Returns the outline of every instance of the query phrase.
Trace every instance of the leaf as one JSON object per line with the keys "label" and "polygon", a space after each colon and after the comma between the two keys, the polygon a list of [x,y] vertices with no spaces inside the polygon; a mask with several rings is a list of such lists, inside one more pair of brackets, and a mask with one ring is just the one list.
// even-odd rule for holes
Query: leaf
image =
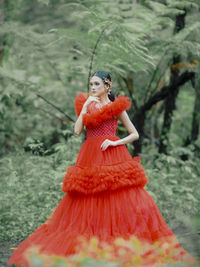
{"label": "leaf", "polygon": [[191,32],[195,31],[196,29],[200,29],[200,22],[197,22],[183,29],[176,34],[173,39],[181,42],[185,40]]}
{"label": "leaf", "polygon": [[186,194],[188,199],[194,201],[192,202],[197,202],[198,201],[192,194],[187,192]]}
{"label": "leaf", "polygon": [[38,0],[38,2],[43,3],[41,4],[49,5],[50,0]]}
{"label": "leaf", "polygon": [[180,2],[180,0],[178,1],[170,0],[166,0],[166,2],[170,8],[171,7],[186,8],[197,8],[197,9],[199,8],[198,4],[194,3],[196,2],[188,1],[181,0]]}

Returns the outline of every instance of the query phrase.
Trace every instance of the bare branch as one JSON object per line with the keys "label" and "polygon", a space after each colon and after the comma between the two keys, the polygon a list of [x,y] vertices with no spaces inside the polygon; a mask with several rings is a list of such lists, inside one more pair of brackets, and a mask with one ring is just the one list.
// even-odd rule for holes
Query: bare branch
{"label": "bare branch", "polygon": [[39,94],[36,94],[38,97],[42,99],[47,103],[56,109],[61,113],[65,115],[70,121],[75,122],[74,120],[61,109],[52,103],[44,97]]}
{"label": "bare branch", "polygon": [[164,86],[160,91],[156,93],[151,97],[149,99],[141,108],[143,110],[149,110],[153,105],[162,100],[166,98],[169,92],[169,91],[173,90],[177,90],[176,89],[192,79],[194,79],[193,78],[195,74],[196,73],[192,72],[186,71],[180,75],[173,83],[167,86]]}

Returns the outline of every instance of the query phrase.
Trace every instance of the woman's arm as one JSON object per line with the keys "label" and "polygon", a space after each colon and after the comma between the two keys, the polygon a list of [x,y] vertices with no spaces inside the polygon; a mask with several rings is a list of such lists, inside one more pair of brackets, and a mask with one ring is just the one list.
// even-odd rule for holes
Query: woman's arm
{"label": "woman's arm", "polygon": [[115,146],[125,144],[127,144],[131,142],[135,141],[139,139],[139,135],[136,129],[129,118],[129,117],[126,111],[123,111],[117,118],[123,123],[129,133],[130,134],[126,137],[119,140],[113,141],[112,141],[108,139],[104,140],[102,144],[101,145],[101,150],[103,151],[107,149],[107,147],[111,146]]}
{"label": "woman's arm", "polygon": [[119,140],[117,140],[115,141],[115,145],[127,144],[128,143],[135,141],[139,139],[139,135],[136,129],[130,119],[126,111],[123,111],[118,117],[118,118],[123,124],[126,128],[129,134],[128,136]]}
{"label": "woman's arm", "polygon": [[83,105],[83,107],[80,114],[79,115],[79,116],[75,123],[74,128],[74,134],[80,136],[82,132],[84,127],[83,122],[82,115],[86,113],[87,107]]}
{"label": "woman's arm", "polygon": [[82,132],[84,127],[83,120],[82,116],[87,112],[87,106],[93,101],[95,101],[99,103],[99,101],[98,97],[92,96],[90,95],[87,99],[83,105],[82,109],[76,122],[75,121],[74,130],[74,134],[79,136]]}

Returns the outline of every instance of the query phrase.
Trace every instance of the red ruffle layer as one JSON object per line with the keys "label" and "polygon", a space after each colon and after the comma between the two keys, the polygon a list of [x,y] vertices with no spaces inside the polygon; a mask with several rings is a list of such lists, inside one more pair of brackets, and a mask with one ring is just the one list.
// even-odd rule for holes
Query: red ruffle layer
{"label": "red ruffle layer", "polygon": [[132,103],[130,102],[129,98],[121,95],[117,96],[119,97],[116,97],[114,102],[111,102],[105,105],[101,108],[92,109],[91,113],[89,108],[89,111],[83,115],[83,124],[87,126],[88,127],[93,127],[97,126],[102,122],[109,119],[119,115],[123,112],[122,111],[126,110],[130,108]]}
{"label": "red ruffle layer", "polygon": [[85,167],[76,166],[70,166],[67,170],[63,183],[62,190],[65,192],[70,192],[77,191],[85,194],[89,194],[96,193],[101,191],[110,190],[115,190],[119,188],[130,186],[139,186],[144,187],[148,182],[148,178],[145,173],[145,172],[140,163],[140,156],[132,158],[134,159],[127,161],[114,165],[110,165],[106,166],[105,165]]}
{"label": "red ruffle layer", "polygon": [[78,93],[75,99],[75,104],[74,102],[75,108],[75,110],[78,117],[80,113],[84,104],[87,99],[89,95],[88,93]]}
{"label": "red ruffle layer", "polygon": [[[115,98],[114,102],[111,102],[105,105],[101,108],[94,108],[94,104],[93,106],[91,102],[88,106],[87,112],[83,116],[83,124],[88,127],[93,127],[97,126],[103,121],[115,117],[113,116],[117,116],[122,113],[121,112],[130,108],[132,104],[129,98],[125,96],[121,95],[117,95],[119,96]],[[79,93],[76,98],[75,101],[75,108],[77,115],[79,115],[82,109],[82,107],[87,98],[82,94],[84,93]]]}
{"label": "red ruffle layer", "polygon": [[82,145],[77,157],[76,164],[67,168],[63,181],[62,190],[65,192],[70,192],[77,191],[84,194],[91,194],[96,193],[101,191],[112,190],[122,187],[139,186],[144,187],[148,183],[148,179],[142,166],[139,156],[132,158],[126,146],[127,145],[110,146],[104,151],[101,150],[101,144],[107,139],[113,141],[121,139],[116,136],[99,136],[97,137],[91,137],[86,139]]}
{"label": "red ruffle layer", "polygon": [[[34,245],[40,246],[40,252],[48,255],[57,254],[55,255],[66,256],[75,253],[76,246],[79,245],[78,240],[79,236],[83,236],[87,238],[96,237],[101,241],[112,243],[114,238],[121,237],[127,239],[133,234],[142,241],[146,241],[151,244],[157,240],[166,238],[166,242],[170,242],[167,237],[172,236],[176,241],[176,237],[166,223],[163,218],[155,202],[145,189],[137,187],[133,188],[129,188],[123,189],[91,195],[85,195],[74,193],[65,194],[63,198],[46,222],[38,227],[29,237],[20,244],[9,259],[8,264],[15,264],[18,266],[21,264],[27,267],[30,267],[23,254],[26,249]],[[177,244],[182,250],[183,254],[187,255],[187,253],[180,245],[177,239]],[[169,256],[165,259],[170,261],[171,251],[168,251]],[[181,255],[177,261],[181,260]]]}

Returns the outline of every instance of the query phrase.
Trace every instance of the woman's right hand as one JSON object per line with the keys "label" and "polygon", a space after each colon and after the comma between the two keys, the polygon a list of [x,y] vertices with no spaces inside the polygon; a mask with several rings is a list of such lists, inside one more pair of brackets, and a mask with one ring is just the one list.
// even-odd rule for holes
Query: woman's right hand
{"label": "woman's right hand", "polygon": [[92,96],[90,95],[85,102],[83,106],[85,108],[86,110],[86,108],[91,102],[95,101],[99,103],[100,103],[99,98],[95,96]]}

